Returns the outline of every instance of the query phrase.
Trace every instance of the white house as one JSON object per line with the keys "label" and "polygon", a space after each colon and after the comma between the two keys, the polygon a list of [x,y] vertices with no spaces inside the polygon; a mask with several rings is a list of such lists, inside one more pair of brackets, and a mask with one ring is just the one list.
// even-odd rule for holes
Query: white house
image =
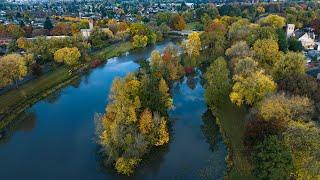
{"label": "white house", "polygon": [[315,45],[316,45],[315,42],[315,37],[314,33],[310,33],[309,32],[305,33],[300,37],[298,39],[301,43],[304,48],[307,49],[314,49]]}
{"label": "white house", "polygon": [[315,45],[316,45],[315,40],[315,35],[313,31],[314,30],[310,28],[300,29],[295,30],[295,25],[293,24],[287,24],[286,32],[287,38],[291,37],[295,37],[301,42],[302,46],[306,49],[314,49]]}

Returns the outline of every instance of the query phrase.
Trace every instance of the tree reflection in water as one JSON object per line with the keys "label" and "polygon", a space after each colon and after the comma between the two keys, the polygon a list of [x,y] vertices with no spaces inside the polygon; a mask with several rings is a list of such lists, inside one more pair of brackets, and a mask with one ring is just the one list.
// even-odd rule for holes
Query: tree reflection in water
{"label": "tree reflection in water", "polygon": [[208,108],[207,110],[204,114],[203,112],[202,118],[203,124],[201,125],[201,129],[206,139],[206,141],[209,145],[210,150],[212,151],[212,155],[207,161],[207,166],[203,168],[199,171],[199,176],[203,179],[223,179],[223,174],[220,173],[225,171],[227,168],[227,166],[224,158],[220,158],[222,157],[226,157],[227,153],[226,149],[224,145],[222,137],[219,130],[219,126],[216,123],[215,118],[212,113]]}
{"label": "tree reflection in water", "polygon": [[12,136],[15,132],[21,131],[25,132],[29,132],[35,128],[37,123],[36,114],[33,112],[27,112],[25,111],[14,121],[6,127],[3,133],[3,137],[0,140],[0,144],[5,144],[9,142]]}
{"label": "tree reflection in water", "polygon": [[207,142],[210,146],[210,150],[213,151],[215,151],[217,147],[217,142],[218,144],[220,134],[219,132],[219,128],[217,124],[215,122],[215,118],[212,113],[208,108],[207,110],[202,116],[203,124],[201,125],[201,129],[205,137]]}

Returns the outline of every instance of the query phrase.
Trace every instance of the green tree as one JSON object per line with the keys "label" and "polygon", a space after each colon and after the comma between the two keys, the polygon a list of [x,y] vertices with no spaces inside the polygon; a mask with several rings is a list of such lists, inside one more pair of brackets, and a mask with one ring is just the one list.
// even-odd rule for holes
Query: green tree
{"label": "green tree", "polygon": [[14,82],[17,84],[18,80],[22,79],[27,73],[27,69],[26,64],[24,59],[21,55],[17,54],[10,54],[0,58],[0,88],[4,87]]}
{"label": "green tree", "polygon": [[289,51],[288,50],[288,43],[286,35],[283,29],[277,29],[277,34],[278,40],[279,50],[285,52]]}
{"label": "green tree", "polygon": [[44,29],[51,30],[53,27],[53,25],[49,17],[46,17],[46,19],[44,23]]}
{"label": "green tree", "polygon": [[229,93],[231,86],[230,79],[229,77],[230,73],[228,69],[227,64],[224,58],[220,57],[213,62],[207,70],[205,74],[206,86],[205,84],[206,89],[205,94],[205,98],[207,103],[212,109],[215,112],[216,108],[223,104],[225,98],[223,97],[227,97]]}
{"label": "green tree", "polygon": [[295,38],[294,37],[290,37],[288,40],[288,48],[290,51],[299,52],[303,51],[304,48],[303,47],[300,41],[299,41]]}
{"label": "green tree", "polygon": [[305,58],[303,54],[301,53],[289,52],[286,54],[282,55],[279,61],[275,63],[273,68],[272,70],[273,78],[277,81],[287,76],[287,75],[298,74],[304,74],[305,72]]}
{"label": "green tree", "polygon": [[267,70],[269,70],[276,62],[280,60],[279,46],[278,45],[277,41],[276,41],[272,39],[259,39],[254,43],[253,48],[254,54],[254,58],[258,61],[259,65]]}
{"label": "green tree", "polygon": [[157,13],[156,16],[156,21],[158,26],[164,23],[168,23],[170,21],[172,14],[173,13],[163,12],[159,12],[161,13]]}
{"label": "green tree", "polygon": [[109,43],[108,42],[108,41],[110,38],[107,33],[98,28],[94,28],[91,33],[90,38],[91,44],[93,48],[102,48]]}
{"label": "green tree", "polygon": [[256,146],[255,152],[252,156],[252,159],[255,165],[254,173],[258,179],[285,179],[289,180],[292,178],[291,175],[294,171],[293,160],[288,147],[283,144],[276,136],[270,136],[262,142]]}
{"label": "green tree", "polygon": [[226,28],[222,21],[215,19],[206,29],[200,36],[202,48],[211,59],[215,59],[219,57],[224,55],[226,47]]}

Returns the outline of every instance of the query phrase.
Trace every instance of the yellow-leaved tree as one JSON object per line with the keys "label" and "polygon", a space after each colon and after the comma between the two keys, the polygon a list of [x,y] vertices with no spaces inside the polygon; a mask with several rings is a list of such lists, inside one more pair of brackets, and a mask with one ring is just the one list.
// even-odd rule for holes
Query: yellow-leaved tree
{"label": "yellow-leaved tree", "polygon": [[276,29],[277,29],[281,28],[285,26],[285,18],[274,14],[271,14],[267,16],[263,18],[262,17],[259,21],[259,25],[260,24],[263,26],[270,26]]}
{"label": "yellow-leaved tree", "polygon": [[196,56],[198,56],[200,54],[201,42],[200,38],[199,33],[195,32],[192,32],[192,33],[188,35],[188,41],[187,39],[183,45],[185,51],[189,57]]}
{"label": "yellow-leaved tree", "polygon": [[73,66],[79,63],[79,58],[80,60],[81,54],[77,47],[70,48],[66,47],[58,50],[54,53],[54,59],[55,61],[60,63],[64,63],[70,66]]}
{"label": "yellow-leaved tree", "polygon": [[22,79],[27,73],[27,69],[25,59],[24,57],[18,54],[10,54],[0,58],[0,88],[4,87],[14,82],[17,84],[18,80]]}
{"label": "yellow-leaved tree", "polygon": [[262,100],[269,94],[271,94],[275,92],[277,86],[275,82],[273,81],[271,77],[265,75],[261,72],[258,71],[254,73],[247,77],[237,76],[237,75],[234,77],[235,83],[232,89],[230,96],[231,101],[239,106],[243,104],[251,105],[255,105],[256,104]]}

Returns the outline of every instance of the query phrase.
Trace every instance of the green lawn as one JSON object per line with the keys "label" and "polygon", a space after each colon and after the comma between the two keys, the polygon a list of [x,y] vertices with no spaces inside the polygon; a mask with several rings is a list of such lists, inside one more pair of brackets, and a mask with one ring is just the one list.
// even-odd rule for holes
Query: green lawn
{"label": "green lawn", "polygon": [[[42,94],[49,90],[55,86],[71,78],[71,74],[67,71],[69,71],[67,67],[63,66],[54,71],[44,75],[21,86],[17,89],[13,89],[10,91],[0,96],[0,114],[11,115],[19,114],[21,110],[28,107],[34,101],[40,97],[37,96],[43,96],[46,94]],[[5,120],[6,121],[1,121],[0,125],[0,129],[9,122]]]}
{"label": "green lawn", "polygon": [[124,53],[133,49],[132,43],[130,42],[121,42],[107,47],[99,51],[95,52],[92,56],[92,58],[105,59],[107,59],[118,56]]}
{"label": "green lawn", "polygon": [[[25,84],[21,86],[17,89],[13,89],[6,93],[0,96],[0,116],[5,115],[5,119],[0,122],[0,130],[5,126],[20,113],[27,108],[39,100],[47,96],[51,93],[65,85],[74,79],[76,79],[78,74],[70,74],[68,66],[62,66],[51,72],[40,77]],[[109,46],[106,48],[99,51],[92,55],[92,59],[98,58],[102,60],[105,60],[122,54],[133,49],[133,48],[130,42],[122,42]],[[91,65],[89,61],[86,65]]]}

